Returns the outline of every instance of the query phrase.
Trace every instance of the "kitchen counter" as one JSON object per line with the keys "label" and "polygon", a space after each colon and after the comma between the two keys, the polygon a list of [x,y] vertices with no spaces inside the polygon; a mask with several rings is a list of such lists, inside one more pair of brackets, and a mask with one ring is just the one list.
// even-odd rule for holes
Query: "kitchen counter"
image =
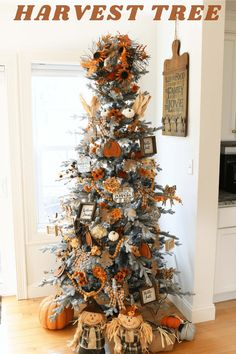
{"label": "kitchen counter", "polygon": [[231,193],[220,190],[219,195],[219,207],[225,207],[236,206],[236,194]]}

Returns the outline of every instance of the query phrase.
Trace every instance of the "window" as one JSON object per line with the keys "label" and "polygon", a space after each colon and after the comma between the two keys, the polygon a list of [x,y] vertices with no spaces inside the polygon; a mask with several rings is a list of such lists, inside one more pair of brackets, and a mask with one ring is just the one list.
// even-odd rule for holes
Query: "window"
{"label": "window", "polygon": [[[32,64],[32,98],[33,120],[33,130],[36,185],[37,207],[37,225],[38,231],[42,230],[48,222],[49,217],[54,215],[59,209],[59,198],[68,192],[67,188],[63,183],[57,181],[59,176],[61,162],[71,158],[76,158],[76,154],[74,148],[82,138],[82,133],[81,128],[85,128],[87,122],[84,118],[85,114],[79,99],[80,93],[87,100],[89,96],[87,85],[87,79],[84,78],[84,73],[78,65],[62,65]],[[81,134],[74,134],[77,130]]]}

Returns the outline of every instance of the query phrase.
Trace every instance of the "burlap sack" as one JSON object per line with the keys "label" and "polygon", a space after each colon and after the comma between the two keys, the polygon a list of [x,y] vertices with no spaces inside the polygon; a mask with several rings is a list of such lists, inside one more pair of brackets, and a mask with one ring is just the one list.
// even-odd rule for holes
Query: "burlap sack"
{"label": "burlap sack", "polygon": [[174,345],[176,338],[174,334],[160,327],[159,327],[155,330],[153,330],[153,338],[152,342],[149,346],[148,350],[152,353],[165,352],[172,351],[174,347]]}

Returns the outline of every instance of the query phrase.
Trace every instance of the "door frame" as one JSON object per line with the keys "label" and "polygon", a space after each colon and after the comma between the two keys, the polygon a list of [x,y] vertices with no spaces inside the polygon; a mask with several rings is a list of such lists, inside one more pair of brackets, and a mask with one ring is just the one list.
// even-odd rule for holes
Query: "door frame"
{"label": "door frame", "polygon": [[7,112],[9,125],[10,157],[11,184],[12,200],[13,226],[16,275],[17,299],[26,298],[26,286],[27,282],[26,275],[25,252],[24,237],[24,225],[23,204],[22,181],[21,154],[20,124],[19,117],[18,83],[17,55],[12,53],[0,52],[0,64],[5,66],[7,101]]}

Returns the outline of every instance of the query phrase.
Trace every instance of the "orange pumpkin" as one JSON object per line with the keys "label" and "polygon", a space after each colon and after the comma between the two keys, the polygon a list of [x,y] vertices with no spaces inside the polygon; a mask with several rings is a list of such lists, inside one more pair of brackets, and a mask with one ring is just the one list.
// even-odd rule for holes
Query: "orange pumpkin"
{"label": "orange pumpkin", "polygon": [[55,297],[53,296],[48,296],[40,303],[39,310],[39,320],[41,324],[42,327],[51,330],[58,330],[63,328],[69,324],[69,322],[73,320],[74,315],[74,311],[71,307],[67,308],[66,308],[56,317],[55,321],[52,321],[49,317],[54,314],[53,310],[58,306],[54,301]]}
{"label": "orange pumpkin", "polygon": [[119,144],[114,140],[110,140],[105,143],[103,151],[103,155],[108,158],[115,157],[115,158],[119,158],[121,156],[122,152],[122,150]]}
{"label": "orange pumpkin", "polygon": [[139,248],[139,251],[141,255],[142,256],[148,259],[151,259],[152,258],[152,254],[150,248],[148,244],[144,242],[142,242]]}
{"label": "orange pumpkin", "polygon": [[183,321],[182,320],[182,319],[177,316],[173,315],[169,315],[171,316],[166,316],[161,319],[161,325],[169,328],[177,329]]}

